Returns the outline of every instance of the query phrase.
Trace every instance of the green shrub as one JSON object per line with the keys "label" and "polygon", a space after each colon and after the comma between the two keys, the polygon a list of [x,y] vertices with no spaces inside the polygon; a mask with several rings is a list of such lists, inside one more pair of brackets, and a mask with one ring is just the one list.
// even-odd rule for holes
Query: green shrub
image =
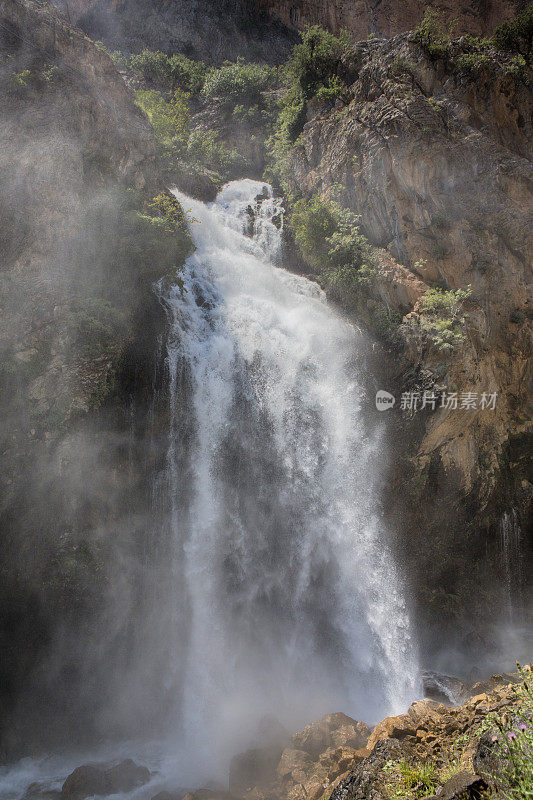
{"label": "green shrub", "polygon": [[225,105],[232,107],[239,104],[249,106],[258,105],[262,103],[261,93],[270,89],[277,79],[277,73],[276,69],[263,64],[249,63],[240,60],[234,63],[226,62],[219,68],[212,70],[206,80],[201,93],[203,98],[210,101],[214,100]]}
{"label": "green shrub", "polygon": [[427,54],[431,58],[435,60],[446,56],[451,38],[451,31],[444,26],[442,22],[439,14],[435,9],[428,7],[425,12],[424,17],[415,30],[413,36],[413,40],[419,43],[422,48]]}
{"label": "green shrub", "polygon": [[336,75],[342,78],[342,59],[352,48],[351,38],[345,30],[338,37],[318,26],[307,27],[301,36],[301,42],[294,47],[292,55],[287,64],[285,70],[287,79],[290,86],[299,85],[305,99],[312,97],[321,86],[326,86],[332,77]]}
{"label": "green shrub", "polygon": [[231,149],[218,142],[214,131],[205,131],[198,129],[190,134],[187,145],[186,154],[187,161],[195,165],[206,167],[219,173],[222,179],[228,179],[232,177],[236,177],[248,167],[246,159],[235,149]]}
{"label": "green shrub", "polygon": [[419,317],[411,319],[409,326],[412,332],[421,334],[422,338],[431,342],[438,350],[450,352],[465,341],[466,335],[466,317],[463,311],[464,302],[470,297],[472,291],[470,285],[467,289],[447,290],[436,288],[429,289],[422,298],[419,307]]}
{"label": "green shrub", "polygon": [[309,200],[300,200],[295,203],[290,219],[290,224],[295,240],[305,259],[310,265],[318,269],[350,267],[360,267],[371,255],[369,244],[359,230],[358,224],[359,218],[347,209],[342,209],[333,203],[318,196],[315,196]]}
{"label": "green shrub", "polygon": [[416,70],[416,65],[409,60],[403,57],[397,57],[392,63],[389,69],[390,76],[394,78],[399,78],[405,75],[414,75]]}
{"label": "green shrub", "polygon": [[161,89],[165,89],[172,93],[179,89],[192,95],[198,94],[203,88],[209,69],[203,62],[190,59],[181,54],[174,54],[170,56],[160,51],[153,51],[146,49],[139,54],[132,55],[126,62],[128,68],[141,74],[147,83]]}
{"label": "green shrub", "polygon": [[347,88],[337,75],[333,75],[329,79],[326,85],[321,86],[318,90],[316,96],[318,100],[333,102],[339,99],[345,99],[347,96]]}
{"label": "green shrub", "polygon": [[476,51],[474,52],[462,54],[457,60],[457,67],[460,71],[475,74],[485,68],[496,67],[496,62],[488,53]]}
{"label": "green shrub", "polygon": [[533,49],[533,4],[531,4],[514,18],[514,20],[503,23],[495,29],[492,40],[495,46],[499,49],[518,53],[531,60]]}
{"label": "green shrub", "polygon": [[275,123],[273,133],[267,140],[266,144],[270,165],[266,174],[269,179],[279,179],[283,184],[293,147],[304,126],[306,118],[306,103],[300,89],[294,89],[286,93],[280,112]]}
{"label": "green shrub", "polygon": [[172,96],[170,100],[166,100],[158,90],[143,90],[137,92],[137,103],[147,115],[154,131],[155,137],[161,152],[166,157],[176,157],[184,152],[189,135],[190,113],[188,102],[188,95],[184,94],[181,90],[177,90]]}

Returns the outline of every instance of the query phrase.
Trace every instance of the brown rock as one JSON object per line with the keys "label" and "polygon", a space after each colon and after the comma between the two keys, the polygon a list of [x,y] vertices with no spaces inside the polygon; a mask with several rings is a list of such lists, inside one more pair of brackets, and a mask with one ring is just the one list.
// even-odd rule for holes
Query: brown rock
{"label": "brown rock", "polygon": [[437,800],[468,800],[478,798],[483,790],[487,788],[486,784],[479,776],[469,772],[464,771],[455,775],[446,782],[436,795]]}
{"label": "brown rock", "polygon": [[282,781],[292,777],[295,780],[299,779],[295,777],[296,773],[305,775],[305,769],[309,767],[313,762],[309,754],[301,750],[287,748],[283,751],[276,771],[278,776]]}
{"label": "brown rock", "polygon": [[396,739],[400,740],[408,736],[416,736],[416,730],[412,718],[407,714],[394,717],[388,717],[377,725],[372,732],[367,744],[367,748],[371,751],[373,750],[378,741],[389,739]]}
{"label": "brown rock", "polygon": [[314,760],[329,747],[334,746],[346,745],[356,748],[364,746],[370,733],[370,729],[363,723],[355,720],[342,713],[332,713],[309,725],[292,737],[292,743],[294,748],[307,752]]}

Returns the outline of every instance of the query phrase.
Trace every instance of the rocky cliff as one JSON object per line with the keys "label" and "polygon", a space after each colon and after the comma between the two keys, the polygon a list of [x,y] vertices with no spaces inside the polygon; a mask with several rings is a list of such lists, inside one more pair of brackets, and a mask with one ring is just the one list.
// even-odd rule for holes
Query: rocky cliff
{"label": "rocky cliff", "polygon": [[[152,282],[178,267],[189,247],[188,238],[171,219],[164,219],[148,204],[165,187],[156,167],[153,131],[107,55],[79,31],[73,30],[50,4],[4,0],[0,3],[2,147],[0,153],[1,322],[0,327],[1,442],[2,458],[0,517],[2,532],[0,634],[4,656],[1,664],[2,752],[31,741],[32,721],[51,714],[65,734],[70,723],[57,712],[58,686],[64,698],[73,689],[82,716],[84,687],[90,688],[86,669],[95,646],[86,644],[105,623],[100,615],[113,589],[112,565],[134,549],[139,529],[139,504],[146,506],[142,454],[130,462],[136,450],[135,421],[142,427],[143,404],[152,385],[164,315],[151,290]],[[119,591],[126,609],[134,602],[136,582],[127,567],[129,589]],[[118,643],[125,629],[117,616],[113,622]],[[22,732],[9,722],[17,706]],[[61,652],[62,667],[51,654]]]}
{"label": "rocky cliff", "polygon": [[[421,19],[428,4],[419,0],[409,0],[403,3],[396,0],[379,0],[373,3],[365,0],[335,0],[331,3],[318,0],[263,0],[259,3],[252,3],[248,0],[241,0],[245,5],[264,10],[293,28],[303,29],[307,25],[321,25],[337,34],[344,28],[361,40],[371,34],[389,37],[415,28]],[[434,5],[448,22],[457,21],[457,33],[468,33],[479,35],[491,33],[495,26],[505,20],[513,17],[523,4],[516,0],[501,2],[497,0],[473,0],[467,3],[443,2]]]}
{"label": "rocky cliff", "polygon": [[[448,619],[459,594],[464,602],[471,586],[472,558],[497,565],[500,539],[500,519],[505,509],[518,508],[523,531],[530,527],[532,487],[526,454],[531,440],[531,287],[532,237],[531,94],[527,70],[515,72],[513,58],[460,38],[448,42],[438,56],[428,54],[414,36],[407,35],[388,40],[375,40],[359,44],[344,66],[348,92],[336,101],[308,101],[306,120],[293,148],[286,173],[287,186],[294,195],[326,197],[360,215],[362,230],[378,249],[373,298],[401,321],[402,352],[389,373],[389,388],[394,387],[399,405],[401,392],[457,393],[458,405],[445,408],[440,399],[432,413],[411,407],[396,428],[396,465],[391,476],[393,494],[407,496],[408,551],[419,589],[434,575],[422,604]],[[430,287],[468,291],[468,336],[452,353],[444,347],[421,345],[419,302]],[[495,614],[502,597],[481,588],[472,599],[479,620],[490,606]],[[498,395],[493,410],[460,403],[464,392]]]}
{"label": "rocky cliff", "polygon": [[225,59],[235,60],[239,56],[251,60],[263,60],[276,63],[284,59],[296,37],[293,30],[255,5],[249,7],[236,0],[223,0],[219,3],[212,0],[178,0],[150,2],[143,0],[60,0],[59,5],[72,23],[78,25],[94,39],[101,40],[110,48],[136,52],[146,48],[168,52],[181,52],[192,58],[198,58],[210,63],[220,63]]}

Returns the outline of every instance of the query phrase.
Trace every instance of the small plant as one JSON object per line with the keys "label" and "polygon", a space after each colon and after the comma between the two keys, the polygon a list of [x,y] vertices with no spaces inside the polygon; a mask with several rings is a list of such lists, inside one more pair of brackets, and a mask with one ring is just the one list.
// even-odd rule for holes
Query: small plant
{"label": "small plant", "polygon": [[414,41],[418,42],[422,48],[430,58],[436,60],[447,55],[451,37],[451,29],[445,27],[438,12],[432,8],[427,8],[423,18],[415,30],[413,36]]}
{"label": "small plant", "polygon": [[499,733],[497,744],[503,769],[503,775],[493,776],[497,787],[506,800],[530,800],[533,795],[533,688],[531,668],[524,668],[518,665],[522,679],[521,683],[513,688],[519,701],[518,707],[514,712],[512,723],[504,724],[496,719],[496,723]]}
{"label": "small plant", "polygon": [[503,23],[495,29],[492,39],[492,43],[499,49],[519,53],[530,61],[533,51],[533,4],[531,4],[514,18],[514,20]]}
{"label": "small plant", "polygon": [[412,763],[403,759],[397,762],[390,761],[385,764],[384,770],[388,777],[388,792],[398,798],[423,798],[434,792],[439,781],[439,776],[435,767],[429,763]]}
{"label": "small plant", "polygon": [[337,75],[333,75],[328,79],[327,84],[320,87],[317,92],[316,96],[318,100],[333,102],[338,99],[345,100],[347,97],[347,88]]}
{"label": "small plant", "polygon": [[440,350],[449,352],[464,342],[466,337],[466,317],[463,311],[464,302],[470,297],[472,291],[470,285],[467,289],[447,290],[436,288],[429,289],[422,298],[419,307],[419,317],[408,324],[412,332],[417,326],[423,338],[427,338]]}
{"label": "small plant", "polygon": [[399,78],[405,75],[414,75],[416,67],[411,61],[403,57],[397,57],[392,63],[389,69],[390,76],[394,78]]}
{"label": "small plant", "polygon": [[13,73],[10,80],[10,84],[12,88],[20,90],[25,88],[30,85],[31,77],[31,72],[28,68],[18,73]]}

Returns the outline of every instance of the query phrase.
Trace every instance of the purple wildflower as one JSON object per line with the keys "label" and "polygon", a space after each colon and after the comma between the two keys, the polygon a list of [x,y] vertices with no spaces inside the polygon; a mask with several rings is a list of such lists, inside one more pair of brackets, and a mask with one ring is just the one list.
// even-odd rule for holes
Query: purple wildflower
{"label": "purple wildflower", "polygon": [[525,731],[527,726],[525,724],[521,724],[520,727],[521,731]]}
{"label": "purple wildflower", "polygon": [[516,733],[512,732],[511,731],[508,735],[508,737],[511,741],[512,740],[516,739]]}

